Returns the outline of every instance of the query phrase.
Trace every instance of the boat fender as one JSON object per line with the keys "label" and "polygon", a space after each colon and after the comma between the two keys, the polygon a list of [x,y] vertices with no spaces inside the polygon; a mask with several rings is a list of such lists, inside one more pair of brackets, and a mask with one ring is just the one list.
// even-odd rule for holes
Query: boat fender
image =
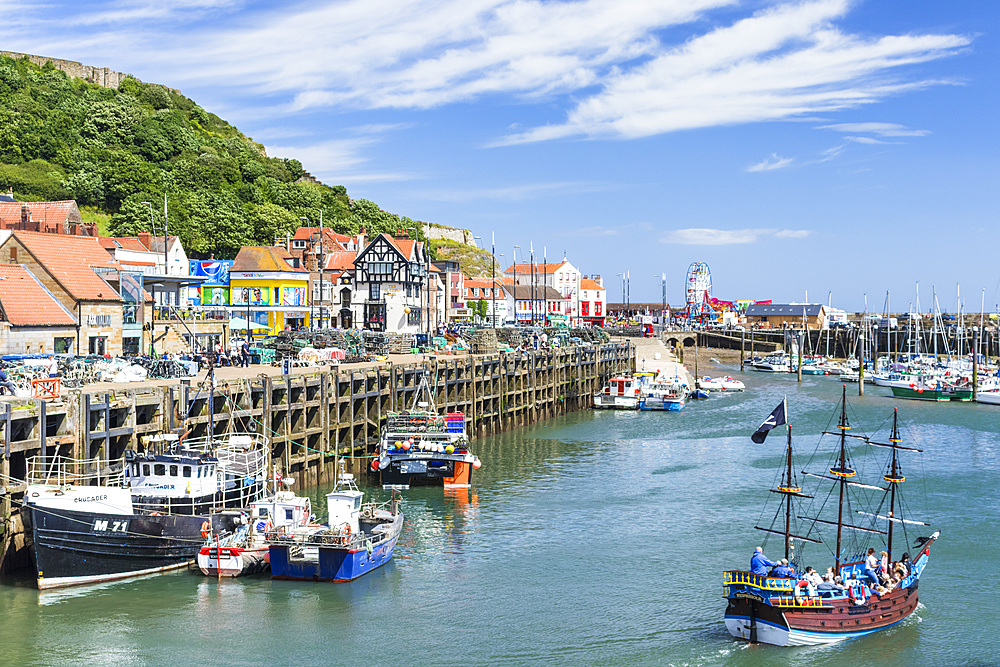
{"label": "boat fender", "polygon": [[379,459],[377,458],[373,458],[371,462],[370,466],[373,471],[378,471],[379,469]]}
{"label": "boat fender", "polygon": [[202,539],[207,539],[210,532],[211,526],[210,522],[206,520],[201,525],[200,532]]}
{"label": "boat fender", "polygon": [[865,597],[865,590],[863,584],[858,586],[852,586],[849,590],[849,596],[851,601],[856,605],[864,605],[867,601]]}

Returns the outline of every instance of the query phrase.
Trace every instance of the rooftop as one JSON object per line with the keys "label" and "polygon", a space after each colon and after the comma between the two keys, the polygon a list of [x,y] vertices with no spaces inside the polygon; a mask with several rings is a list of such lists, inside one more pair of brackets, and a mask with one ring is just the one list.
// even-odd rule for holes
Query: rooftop
{"label": "rooftop", "polygon": [[229,272],[297,272],[308,273],[304,268],[296,268],[291,262],[297,259],[283,248],[272,246],[243,246],[238,254]]}
{"label": "rooftop", "polygon": [[74,300],[121,301],[117,291],[98,275],[94,269],[122,270],[122,266],[112,259],[97,238],[34,232],[14,231],[11,238],[19,241]]}
{"label": "rooftop", "polygon": [[23,264],[0,264],[0,310],[11,325],[18,326],[74,326],[77,322],[70,312],[42,284]]}

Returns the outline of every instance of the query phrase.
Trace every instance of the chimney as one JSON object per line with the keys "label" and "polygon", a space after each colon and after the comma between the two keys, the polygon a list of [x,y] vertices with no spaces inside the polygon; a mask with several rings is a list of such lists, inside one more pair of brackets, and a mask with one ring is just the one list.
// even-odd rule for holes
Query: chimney
{"label": "chimney", "polygon": [[22,229],[28,229],[28,223],[30,223],[31,217],[30,210],[27,204],[22,204],[21,209],[21,220],[19,228]]}
{"label": "chimney", "polygon": [[138,235],[138,239],[141,244],[148,250],[152,251],[151,242],[151,236],[149,232],[140,232]]}

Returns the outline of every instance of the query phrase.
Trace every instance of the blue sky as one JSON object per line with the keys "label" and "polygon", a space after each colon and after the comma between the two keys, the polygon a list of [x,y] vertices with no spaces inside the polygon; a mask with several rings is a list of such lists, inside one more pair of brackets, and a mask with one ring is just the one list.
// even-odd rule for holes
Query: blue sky
{"label": "blue sky", "polygon": [[910,0],[586,0],[559,2],[516,0],[358,0],[271,3],[220,0],[0,1],[6,29],[2,48],[104,66],[176,88],[266,146],[270,155],[298,158],[312,174],[401,216],[471,229],[511,262],[515,243],[557,260],[565,254],[584,272],[604,275],[611,301],[622,297],[617,274],[629,271],[631,301],[660,300],[660,273],[667,273],[669,301],[678,303],[689,263],[708,262],[718,298],[827,301],[858,310],[867,291],[869,306],[881,310],[888,289],[895,309],[906,309],[918,281],[925,310],[934,285],[943,309],[954,310],[959,282],[967,311],[978,311],[984,288],[988,310],[1000,301],[997,226],[1000,8],[993,1],[917,2]]}

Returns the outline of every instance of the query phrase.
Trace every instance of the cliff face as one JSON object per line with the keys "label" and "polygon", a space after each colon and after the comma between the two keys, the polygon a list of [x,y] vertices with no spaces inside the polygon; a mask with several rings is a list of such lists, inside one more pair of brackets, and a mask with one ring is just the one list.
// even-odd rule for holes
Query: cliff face
{"label": "cliff face", "polygon": [[432,224],[425,223],[423,229],[424,234],[430,239],[452,241],[467,245],[475,245],[474,236],[470,230],[448,227]]}

